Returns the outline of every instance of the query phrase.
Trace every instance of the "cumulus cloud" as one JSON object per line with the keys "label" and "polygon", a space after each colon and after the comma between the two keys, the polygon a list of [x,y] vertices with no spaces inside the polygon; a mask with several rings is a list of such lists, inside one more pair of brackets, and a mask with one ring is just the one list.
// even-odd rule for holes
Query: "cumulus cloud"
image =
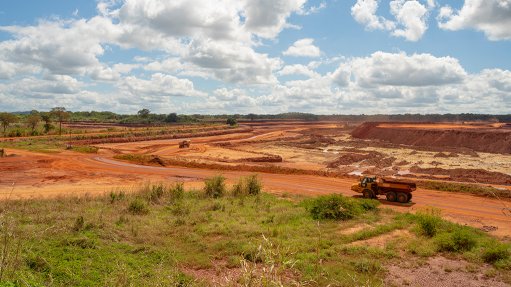
{"label": "cumulus cloud", "polygon": [[284,68],[278,72],[278,75],[282,76],[293,75],[303,75],[311,78],[315,77],[319,77],[319,74],[312,70],[307,66],[299,64],[296,64],[292,65],[288,65],[284,66]]}
{"label": "cumulus cloud", "polygon": [[438,24],[440,28],[447,30],[455,31],[465,29],[475,29],[484,32],[487,38],[494,41],[501,40],[511,40],[511,0],[466,0],[460,10],[456,11],[448,6],[442,6],[438,18]]}
{"label": "cumulus cloud", "polygon": [[298,40],[296,42],[285,51],[282,53],[287,56],[304,57],[318,57],[322,54],[321,53],[320,49],[316,46],[314,44],[314,39],[309,38],[306,38]]}
{"label": "cumulus cloud", "polygon": [[245,0],[241,1],[244,5],[243,13],[246,18],[244,27],[250,32],[260,37],[267,38],[275,38],[288,24],[286,20],[292,13],[301,11],[303,6],[307,0]]}
{"label": "cumulus cloud", "polygon": [[383,30],[390,31],[392,36],[402,37],[409,41],[418,41],[423,35],[427,29],[428,12],[435,7],[435,2],[431,0],[426,1],[424,4],[416,0],[394,0],[389,3],[391,13],[396,21],[389,20],[382,16],[378,16],[377,12],[379,4],[379,0],[358,0],[351,9],[351,13],[354,19],[359,23],[365,25],[366,29],[371,30]]}
{"label": "cumulus cloud", "polygon": [[351,73],[351,77],[356,81],[358,85],[366,87],[383,86],[425,86],[442,85],[459,82],[466,76],[466,72],[456,59],[451,57],[436,57],[430,54],[418,54],[408,55],[404,53],[395,53],[375,52],[371,56],[363,58],[355,58],[348,63],[340,66],[334,75],[346,75],[347,64]]}
{"label": "cumulus cloud", "polygon": [[142,97],[151,101],[162,96],[167,97],[201,96],[207,95],[204,93],[195,89],[193,82],[187,79],[181,79],[173,76],[160,73],[156,73],[146,80],[131,76],[124,78],[122,82],[118,84],[121,91],[135,97]]}
{"label": "cumulus cloud", "polygon": [[384,18],[384,17],[376,15],[379,4],[379,0],[358,0],[351,9],[351,14],[357,22],[364,25],[369,30],[391,30],[395,28],[395,23]]}

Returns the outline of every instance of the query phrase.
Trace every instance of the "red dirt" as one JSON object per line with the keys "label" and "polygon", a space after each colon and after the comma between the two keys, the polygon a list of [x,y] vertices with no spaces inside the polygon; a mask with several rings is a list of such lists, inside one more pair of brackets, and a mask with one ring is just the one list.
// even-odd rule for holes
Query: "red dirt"
{"label": "red dirt", "polygon": [[[159,182],[186,181],[186,187],[202,188],[204,178],[221,173],[227,178],[229,184],[235,183],[239,177],[251,174],[254,170],[222,170],[222,164],[208,168],[187,168],[168,165],[168,159],[162,159],[162,163],[168,166],[145,166],[120,162],[111,158],[116,154],[102,147],[99,154],[85,154],[69,151],[53,154],[45,154],[9,149],[7,154],[15,154],[19,156],[0,159],[0,198],[10,198],[53,197],[72,194],[102,194],[107,193],[118,187],[126,188],[137,186],[146,181]],[[502,211],[511,206],[511,201],[477,197],[465,194],[419,189],[414,192],[413,206],[386,205],[398,211],[407,212],[430,206],[440,208],[444,216],[456,222],[480,228],[484,226],[496,226],[497,230],[491,230],[492,234],[503,236],[511,235],[511,217]],[[291,168],[288,174],[267,173],[273,168],[278,169],[269,162],[260,166],[269,170],[262,170],[259,174],[266,191],[274,193],[293,193],[311,196],[335,193],[340,193],[350,196],[355,196],[349,187],[356,181],[352,178],[340,178],[319,176],[320,171],[310,170],[311,174],[292,174]],[[268,126],[240,136],[239,141],[248,141],[262,138],[266,139],[271,137],[278,142],[283,133],[300,128],[297,124],[282,126],[272,125],[272,130],[268,133]],[[198,138],[193,142],[215,143],[238,135],[234,134],[229,136],[214,136]],[[138,145],[144,146],[169,143],[176,144],[176,140],[129,144],[130,149],[138,150]],[[117,145],[105,145],[114,149]],[[158,161],[153,164],[162,165]],[[323,123],[317,123],[318,128]],[[460,171],[460,175],[466,172]],[[128,144],[117,144],[119,146]]]}
{"label": "red dirt", "polygon": [[511,130],[500,127],[497,128],[485,125],[469,125],[465,126],[461,125],[438,124],[407,124],[367,122],[362,124],[352,131],[352,136],[356,138],[365,139],[376,139],[398,144],[402,144],[415,146],[438,147],[449,147],[468,148],[477,151],[495,153],[511,153]]}
{"label": "red dirt", "polygon": [[454,169],[430,168],[421,168],[416,166],[410,168],[411,172],[419,174],[442,175],[448,176],[450,180],[459,181],[477,183],[487,183],[503,185],[511,185],[511,175],[495,172],[488,171],[480,169],[468,169],[458,168]]}

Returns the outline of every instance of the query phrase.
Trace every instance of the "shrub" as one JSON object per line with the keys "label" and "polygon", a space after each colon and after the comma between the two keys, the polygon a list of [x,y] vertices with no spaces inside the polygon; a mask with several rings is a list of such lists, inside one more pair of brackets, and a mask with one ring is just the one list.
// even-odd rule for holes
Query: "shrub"
{"label": "shrub", "polygon": [[262,189],[262,185],[256,174],[245,177],[241,177],[235,185],[233,186],[232,193],[233,196],[256,195],[260,193]]}
{"label": "shrub", "polygon": [[380,204],[380,202],[376,200],[370,199],[360,199],[359,201],[362,208],[366,211],[376,210]]}
{"label": "shrub", "polygon": [[165,192],[166,187],[162,184],[157,184],[159,185],[153,185],[151,186],[151,190],[149,194],[149,199],[150,201],[155,203],[159,202],[159,201],[164,194]]}
{"label": "shrub", "polygon": [[206,179],[205,181],[205,185],[204,189],[206,196],[214,198],[218,198],[223,196],[224,195],[226,191],[225,184],[225,179],[222,175],[218,175],[211,178]]}
{"label": "shrub", "polygon": [[115,203],[113,202],[119,201],[124,199],[126,195],[125,194],[123,191],[119,191],[117,192],[113,191],[109,193],[110,203]]}
{"label": "shrub", "polygon": [[147,206],[146,202],[139,198],[137,198],[132,201],[131,202],[128,207],[128,212],[134,215],[143,215],[149,213],[149,210]]}
{"label": "shrub", "polygon": [[484,250],[484,251],[482,255],[483,260],[487,263],[493,263],[497,261],[502,260],[508,259],[511,255],[508,245],[497,243]]}
{"label": "shrub", "polygon": [[326,196],[321,196],[307,202],[306,207],[313,219],[323,219],[346,220],[350,219],[366,211],[362,206],[362,202],[352,198],[348,198],[341,195],[330,195]]}
{"label": "shrub", "polygon": [[429,209],[424,211],[416,213],[416,219],[421,232],[423,234],[428,237],[432,237],[436,235],[441,224],[442,220],[439,214],[439,211],[434,209]]}
{"label": "shrub", "polygon": [[357,272],[362,273],[372,274],[377,273],[382,270],[381,264],[375,260],[361,259],[362,260],[355,261],[351,263]]}
{"label": "shrub", "polygon": [[459,227],[461,228],[456,228],[453,232],[447,233],[439,234],[437,238],[437,244],[440,251],[454,252],[458,252],[469,251],[475,247],[477,243],[476,237],[475,233],[474,233],[469,230]]}
{"label": "shrub", "polygon": [[74,225],[72,229],[77,232],[83,229],[84,227],[84,220],[83,216],[80,216],[76,218]]}
{"label": "shrub", "polygon": [[185,190],[184,191],[184,186],[183,182],[178,182],[174,184],[172,188],[169,189],[171,199],[175,200],[183,198]]}

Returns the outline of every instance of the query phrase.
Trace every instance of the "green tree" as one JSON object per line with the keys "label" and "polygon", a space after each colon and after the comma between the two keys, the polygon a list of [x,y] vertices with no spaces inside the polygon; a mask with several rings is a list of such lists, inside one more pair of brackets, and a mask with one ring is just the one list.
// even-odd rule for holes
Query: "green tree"
{"label": "green tree", "polygon": [[52,129],[51,120],[52,122],[51,115],[51,114],[47,112],[40,114],[42,121],[44,121],[45,122],[44,127],[45,133],[47,133]]}
{"label": "green tree", "polygon": [[32,111],[30,115],[26,118],[27,125],[31,128],[32,134],[34,133],[35,129],[40,121],[42,120],[41,115],[36,111]]}
{"label": "green tree", "polygon": [[9,125],[18,121],[18,117],[11,113],[2,112],[4,113],[0,113],[0,122],[3,128],[3,131],[4,135],[6,134],[6,130]]}
{"label": "green tree", "polygon": [[68,111],[63,107],[55,107],[54,109],[53,107],[50,113],[52,116],[56,118],[59,123],[59,135],[63,134],[62,133],[62,122],[68,119],[69,119],[70,115]]}
{"label": "green tree", "polygon": [[178,121],[178,117],[176,113],[170,113],[170,115],[169,113],[165,119],[165,122],[172,123],[174,123]]}
{"label": "green tree", "polygon": [[137,113],[139,117],[143,118],[147,118],[150,114],[150,110],[149,110],[145,108],[143,109],[138,111]]}
{"label": "green tree", "polygon": [[227,124],[231,126],[235,126],[237,123],[236,119],[233,117],[229,117],[226,122]]}

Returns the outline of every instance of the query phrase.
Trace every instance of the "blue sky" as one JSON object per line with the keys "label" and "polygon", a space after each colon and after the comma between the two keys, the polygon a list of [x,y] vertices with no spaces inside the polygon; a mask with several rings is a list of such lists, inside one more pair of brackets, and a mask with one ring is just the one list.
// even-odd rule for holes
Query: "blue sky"
{"label": "blue sky", "polygon": [[56,0],[52,1],[5,1],[0,8],[0,110],[15,111],[36,109],[45,110],[55,106],[64,106],[71,110],[108,110],[130,114],[144,107],[160,113],[275,113],[297,111],[326,114],[387,113],[508,113],[511,107],[511,11],[511,0],[473,0],[457,1],[425,0],[410,1],[344,0],[331,1],[315,0],[180,0],[170,1],[148,0],[127,0],[75,1]]}

